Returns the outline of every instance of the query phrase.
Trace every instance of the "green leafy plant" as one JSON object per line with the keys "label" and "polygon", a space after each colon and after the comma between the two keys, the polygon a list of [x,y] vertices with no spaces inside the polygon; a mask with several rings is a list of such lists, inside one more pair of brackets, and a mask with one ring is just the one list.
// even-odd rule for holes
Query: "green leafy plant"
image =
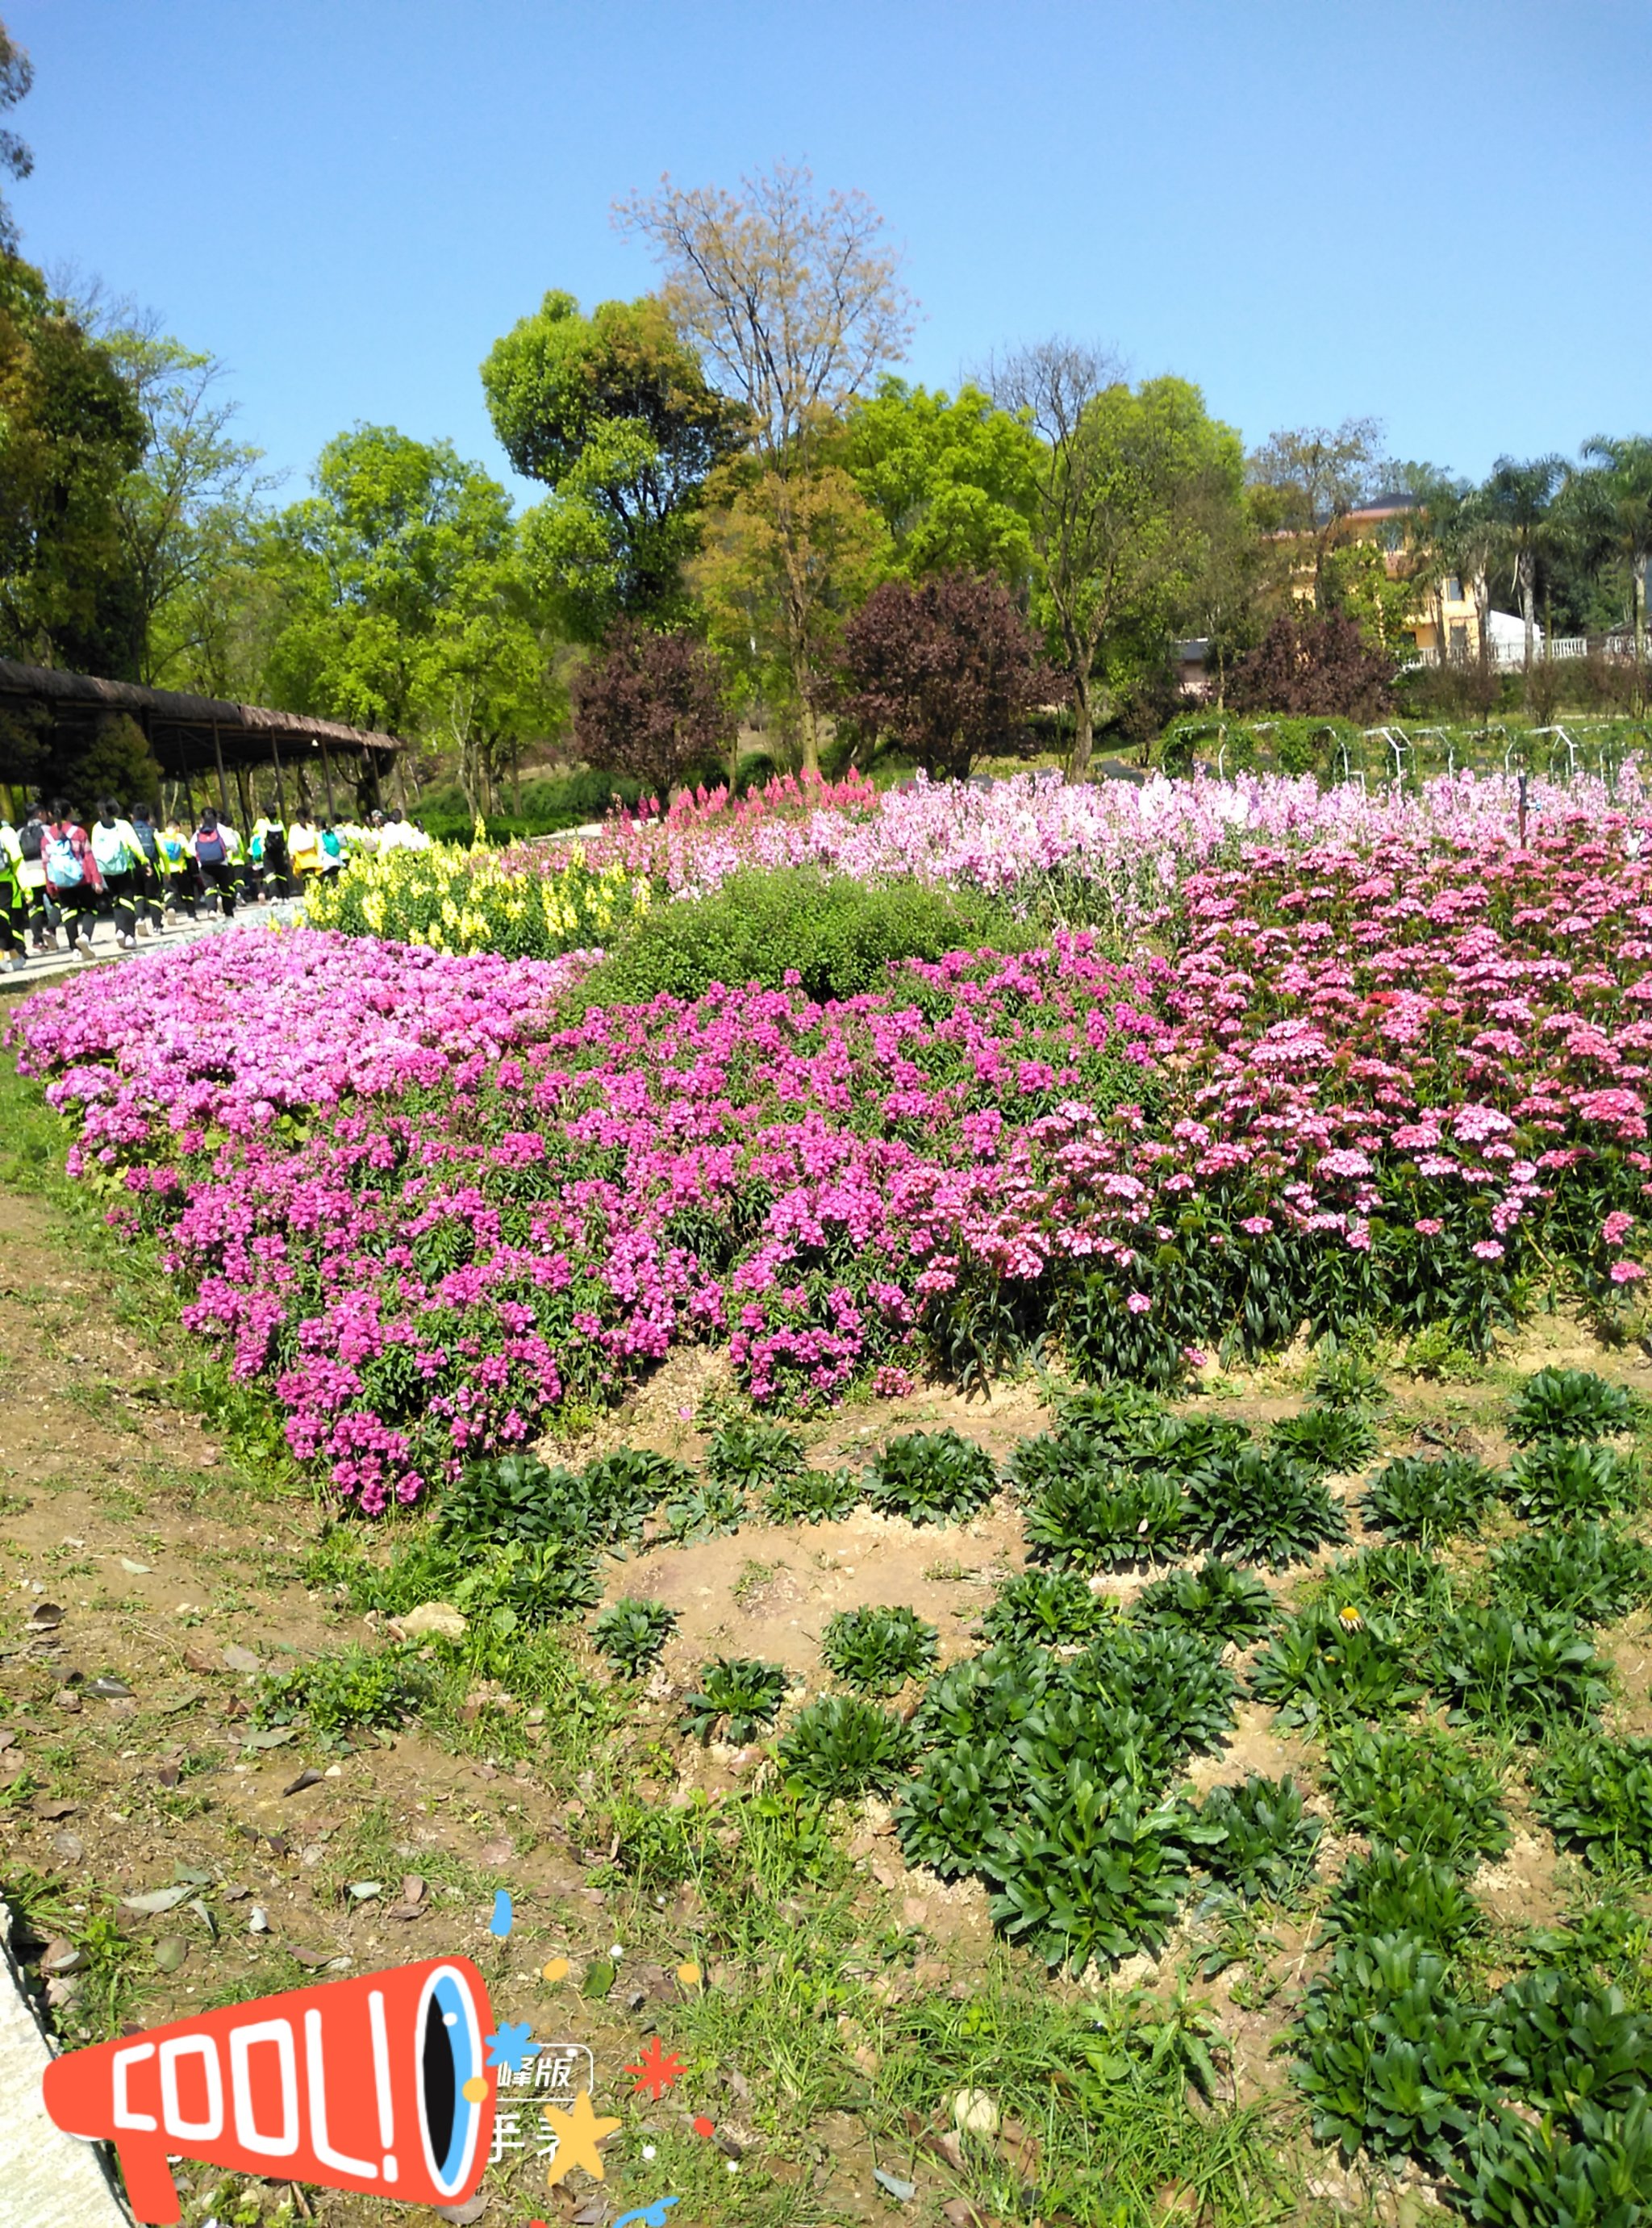
{"label": "green leafy plant", "polygon": [[893,1714],[856,1696],[827,1695],[810,1703],[799,1713],[779,1744],[779,1764],[791,1780],[822,1797],[854,1797],[868,1793],[892,1793],[910,1770],[916,1746],[909,1728]]}
{"label": "green leafy plant", "polygon": [[989,1835],[983,1857],[994,1920],[1011,1938],[1056,1966],[1080,1973],[1092,1960],[1107,1964],[1164,1943],[1188,1883],[1183,1818],[1174,1805],[1156,1802],[1126,1782],[1100,1783],[1076,1757],[1061,1779],[1028,1789],[1021,1812]]}
{"label": "green leafy plant", "polygon": [[1363,1355],[1343,1348],[1322,1358],[1313,1381],[1313,1400],[1316,1405],[1335,1409],[1355,1407],[1376,1408],[1384,1403],[1386,1396],[1381,1370]]}
{"label": "green leafy plant", "polygon": [[1195,1473],[1188,1487],[1189,1535],[1193,1542],[1231,1560],[1280,1569],[1312,1556],[1321,1546],[1347,1538],[1347,1520],[1316,1476],[1307,1466],[1276,1451],[1252,1445]]}
{"label": "green leafy plant", "polygon": [[1572,1368],[1545,1368],[1529,1378],[1511,1405],[1508,1436],[1521,1444],[1543,1439],[1594,1440],[1630,1430],[1636,1418],[1636,1405],[1629,1392],[1590,1372]]}
{"label": "green leafy plant", "polygon": [[412,1643],[371,1650],[354,1645],[336,1653],[320,1655],[262,1679],[252,1707],[252,1722],[259,1728],[276,1728],[306,1720],[323,1746],[337,1746],[354,1731],[397,1726],[428,1702],[435,1687],[435,1674]]}
{"label": "green leafy plant", "polygon": [[1516,1613],[1534,1606],[1546,1606],[1573,1615],[1584,1624],[1600,1625],[1617,1621],[1635,1607],[1652,1604],[1652,1552],[1627,1533],[1596,1521],[1527,1533],[1493,1554],[1490,1563],[1491,1601]]}
{"label": "green leafy plant", "polygon": [[1303,1598],[1386,1622],[1400,1642],[1408,1645],[1428,1639],[1456,1606],[1457,1591],[1451,1574],[1431,1554],[1409,1543],[1386,1542],[1337,1559],[1303,1586]]}
{"label": "green leafy plant", "polygon": [[1329,1969],[1310,1985],[1297,2031],[1296,2082],[1310,2106],[1314,2135],[1351,2159],[1363,2148],[1386,2159],[1412,2155],[1444,2171],[1480,2123],[1497,2058],[1490,2015],[1463,2004],[1448,1982],[1446,1960],[1411,1934],[1365,1938],[1349,1933],[1338,1939]]}
{"label": "green leafy plant", "polygon": [[665,1535],[674,1541],[684,1544],[730,1534],[738,1530],[747,1512],[739,1487],[733,1480],[709,1477],[689,1483],[684,1490],[665,1503],[660,1513]]}
{"label": "green leafy plant", "polygon": [[613,1604],[599,1617],[592,1630],[596,1647],[624,1676],[634,1679],[657,1660],[677,1623],[677,1613],[659,1601],[627,1597]]}
{"label": "green leafy plant", "polygon": [[1452,1721],[1478,1723],[1527,1738],[1558,1723],[1591,1719],[1608,1697],[1603,1663],[1578,1620],[1566,1613],[1534,1608],[1517,1617],[1495,1605],[1470,1604],[1447,1619],[1436,1644],[1432,1681],[1450,1701]]}
{"label": "green leafy plant", "polygon": [[1642,2097],[1622,2114],[1604,2114],[1587,2107],[1579,2115],[1578,2134],[1546,2117],[1535,2124],[1506,2109],[1488,2121],[1468,2139],[1466,2160],[1454,2167],[1447,2198],[1477,2228],[1645,2228],[1644,2192],[1652,2186],[1652,2109]]}
{"label": "green leafy plant", "polygon": [[1010,1815],[1016,1803],[1019,1777],[1008,1741],[996,1734],[953,1738],[931,1749],[924,1757],[917,1777],[906,1789],[894,1821],[903,1854],[907,1864],[926,1866],[946,1879],[974,1872],[981,1863],[989,1835]]}
{"label": "green leafy plant", "polygon": [[1130,1382],[1115,1380],[1080,1387],[1060,1394],[1054,1403],[1059,1419],[1064,1426],[1076,1426],[1105,1436],[1126,1432],[1144,1421],[1165,1418],[1169,1412],[1153,1392]]}
{"label": "green leafy plant", "polygon": [[475,1560],[451,1590],[451,1604],[468,1617],[487,1617],[496,1634],[507,1635],[521,1626],[534,1629],[580,1615],[601,1598],[601,1584],[589,1552],[558,1538],[535,1543],[512,1540]]}
{"label": "green leafy plant", "polygon": [[533,1456],[508,1456],[467,1464],[458,1481],[449,1488],[437,1511],[437,1526],[442,1538],[458,1543],[502,1543],[510,1540],[535,1542],[566,1535],[565,1509],[583,1498],[579,1478],[566,1468],[550,1468]]}
{"label": "green leafy plant", "polygon": [[790,1682],[783,1667],[755,1659],[720,1656],[701,1666],[698,1688],[686,1696],[679,1729],[706,1744],[720,1725],[724,1738],[735,1745],[751,1741],[776,1718]]}
{"label": "green leafy plant", "polygon": [[1519,1515],[1537,1526],[1599,1517],[1633,1506],[1642,1496],[1643,1482],[1639,1463],[1612,1448],[1574,1440],[1551,1438],[1537,1441],[1511,1463],[1505,1491]]}
{"label": "green leafy plant", "polygon": [[1568,1738],[1542,1760],[1535,1774],[1539,1813],[1559,1841],[1580,1850],[1596,1865],[1625,1866],[1652,1872],[1652,1738]]}
{"label": "green leafy plant", "polygon": [[1476,1533],[1484,1511],[1499,1489],[1496,1475],[1481,1463],[1462,1456],[1449,1454],[1437,1457],[1401,1457],[1387,1463],[1369,1482],[1361,1501],[1362,1512],[1367,1524],[1425,1545],[1457,1535]]}
{"label": "green leafy plant", "polygon": [[772,1521],[781,1523],[839,1521],[849,1514],[861,1501],[861,1481],[849,1468],[842,1467],[831,1471],[805,1466],[794,1473],[775,1476],[765,1490],[764,1507]]}
{"label": "green leafy plant", "polygon": [[1068,1572],[1031,1570],[1010,1578],[1002,1585],[983,1623],[988,1638],[1046,1647],[1082,1642],[1100,1629],[1114,1613],[1082,1578]]}
{"label": "green leafy plant", "polygon": [[999,1484],[996,1467],[985,1450],[948,1428],[936,1432],[913,1431],[890,1439],[868,1471],[864,1495],[874,1508],[919,1524],[962,1522],[978,1512],[993,1496]]}
{"label": "green leafy plant", "polygon": [[1246,1647],[1266,1636],[1279,1622],[1279,1610],[1265,1582],[1213,1555],[1195,1570],[1175,1572],[1146,1587],[1133,1604],[1132,1615],[1138,1621],[1194,1633],[1207,1642]]}
{"label": "green leafy plant", "polygon": [[1316,1472],[1343,1472],[1359,1468],[1375,1450],[1378,1441],[1376,1430],[1369,1417],[1357,1406],[1309,1405],[1297,1415],[1277,1422],[1268,1434],[1267,1446]]}
{"label": "green leafy plant", "polygon": [[1252,1667],[1251,1688],[1256,1698],[1276,1706],[1282,1726],[1391,1716],[1409,1707],[1422,1697],[1423,1687],[1389,1621],[1373,1617],[1350,1618],[1326,1602],[1308,1604],[1258,1653]]}
{"label": "green leafy plant", "polygon": [[1510,1834],[1497,1771],[1457,1738],[1435,1728],[1348,1728],[1332,1739],[1328,1783],[1340,1824],[1415,1858],[1426,1859],[1463,1872],[1471,1872],[1482,1859],[1499,1857],[1509,1845]]}
{"label": "green leafy plant", "polygon": [[1049,1476],[1025,1512],[1023,1531],[1030,1559],[1084,1572],[1126,1568],[1176,1553],[1188,1527],[1188,1500],[1180,1482],[1173,1476],[1134,1473],[1117,1466],[1095,1464]]}
{"label": "green leafy plant", "polygon": [[1313,1873],[1316,1849],[1323,1830],[1321,1821],[1305,1813],[1301,1791],[1293,1778],[1274,1780],[1252,1774],[1241,1783],[1213,1786],[1192,1815],[1194,1830],[1190,1834],[1195,1862],[1220,1885],[1246,1902],[1265,1897],[1287,1900],[1299,1892]]}
{"label": "green leafy plant", "polygon": [[1329,1898],[1322,1917],[1326,1933],[1363,1939],[1395,1935],[1411,1936],[1449,1957],[1459,1954],[1470,1939],[1484,1930],[1485,1915],[1454,1867],[1379,1842],[1365,1855],[1350,1859]]}
{"label": "green leafy plant", "polygon": [[822,1640],[822,1655],[835,1675],[862,1693],[885,1696],[894,1693],[911,1679],[927,1675],[935,1661],[938,1631],[908,1607],[868,1607],[837,1613],[828,1622]]}
{"label": "green leafy plant", "polygon": [[714,1482],[733,1487],[740,1495],[757,1495],[778,1480],[792,1478],[803,1468],[805,1457],[803,1441],[794,1433],[777,1425],[756,1420],[737,1419],[725,1425],[713,1436],[705,1457],[706,1472]]}
{"label": "green leafy plant", "polygon": [[1585,2107],[1608,2112],[1628,2110],[1652,2088],[1652,2018],[1630,2011],[1617,1988],[1602,1991],[1571,1975],[1554,1970],[1539,1970],[1507,1983],[1494,2004],[1504,2054],[1500,2079],[1528,2104],[1574,2120]]}

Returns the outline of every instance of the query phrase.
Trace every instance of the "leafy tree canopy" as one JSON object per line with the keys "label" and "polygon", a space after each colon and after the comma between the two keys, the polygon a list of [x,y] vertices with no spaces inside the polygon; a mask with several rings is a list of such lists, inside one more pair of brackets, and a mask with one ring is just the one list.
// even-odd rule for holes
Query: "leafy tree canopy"
{"label": "leafy tree canopy", "polygon": [[496,343],[481,369],[491,422],[515,470],[551,487],[554,499],[530,515],[527,545],[536,568],[576,636],[597,638],[619,611],[660,619],[674,614],[682,605],[681,567],[698,545],[700,495],[706,476],[739,445],[740,414],[708,386],[694,349],[678,339],[657,300],[603,303],[586,318],[571,294],[552,291],[538,310]]}
{"label": "leafy tree canopy", "polygon": [[716,757],[733,740],[736,724],[727,701],[727,675],[716,654],[687,633],[660,634],[624,618],[615,623],[600,652],[579,670],[573,682],[575,739],[581,754],[592,764],[638,779],[664,803],[682,775]]}
{"label": "leafy tree canopy", "polygon": [[955,569],[997,573],[1015,586],[1026,583],[1034,564],[1031,528],[1038,483],[1039,445],[1032,428],[973,385],[964,385],[955,400],[889,375],[881,379],[874,395],[850,404],[839,450],[841,463],[889,531],[894,573],[906,579]]}

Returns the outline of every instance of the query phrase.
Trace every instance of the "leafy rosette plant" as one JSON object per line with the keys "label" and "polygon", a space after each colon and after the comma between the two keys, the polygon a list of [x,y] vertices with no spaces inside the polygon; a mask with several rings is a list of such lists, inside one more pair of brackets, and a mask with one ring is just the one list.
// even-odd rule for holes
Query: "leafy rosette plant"
{"label": "leafy rosette plant", "polygon": [[1311,1469],[1291,1457],[1264,1447],[1248,1447],[1196,1473],[1188,1489],[1188,1535],[1193,1543],[1229,1560],[1282,1570],[1347,1537],[1347,1518]]}
{"label": "leafy rosette plant", "polygon": [[1329,1783],[1339,1825],[1394,1848],[1405,1856],[1427,1859],[1461,1872],[1472,1872],[1482,1860],[1499,1858],[1509,1846],[1510,1831],[1498,1772],[1457,1738],[1428,1728],[1380,1725],[1342,1729],[1333,1738],[1329,1756]]}
{"label": "leafy rosette plant", "polygon": [[847,1466],[829,1471],[806,1466],[795,1471],[775,1476],[765,1489],[763,1505],[770,1520],[778,1524],[801,1522],[811,1525],[846,1518],[861,1501],[861,1480]]}
{"label": "leafy rosette plant", "polygon": [[677,1613],[658,1601],[628,1597],[614,1603],[597,1618],[592,1634],[598,1649],[627,1678],[635,1679],[658,1659],[677,1622]]}
{"label": "leafy rosette plant", "polygon": [[811,1794],[825,1797],[855,1797],[868,1793],[889,1794],[907,1777],[916,1747],[910,1729],[893,1714],[856,1696],[827,1695],[810,1703],[799,1713],[779,1743],[779,1763],[787,1777]]}
{"label": "leafy rosette plant", "polygon": [[707,1744],[716,1732],[729,1743],[739,1745],[757,1738],[776,1719],[791,1681],[784,1668],[756,1659],[720,1656],[701,1666],[698,1688],[686,1696],[680,1729],[686,1735]]}
{"label": "leafy rosette plant", "polygon": [[1050,1476],[1025,1512],[1023,1531],[1030,1559],[1083,1573],[1125,1569],[1169,1558],[1177,1553],[1188,1527],[1188,1501],[1177,1478],[1098,1465],[1074,1469]]}
{"label": "leafy rosette plant", "polygon": [[1630,1430],[1637,1418],[1637,1404],[1626,1388],[1613,1384],[1593,1373],[1574,1368],[1546,1368],[1528,1378],[1512,1404],[1508,1426],[1509,1437],[1521,1444],[1547,1439],[1593,1441]]}
{"label": "leafy rosette plant", "polygon": [[1080,1578],[1066,1571],[1028,1570],[1003,1582],[983,1622],[988,1639],[1049,1648],[1083,1642],[1102,1629],[1116,1612]]}
{"label": "leafy rosette plant", "polygon": [[1560,1842],[1581,1851],[1593,1864],[1652,1873],[1652,1738],[1598,1737],[1559,1742],[1535,1772],[1539,1815]]}
{"label": "leafy rosette plant", "polygon": [[1518,1514],[1534,1525],[1572,1522],[1606,1515],[1636,1506],[1644,1495],[1644,1479],[1639,1463],[1610,1447],[1572,1440],[1552,1438],[1537,1441],[1513,1460],[1505,1491]]}
{"label": "leafy rosette plant", "polygon": [[732,1486],[740,1495],[749,1497],[761,1495],[778,1481],[791,1479],[803,1469],[805,1458],[804,1444],[797,1434],[778,1425],[756,1419],[737,1419],[722,1426],[714,1436],[707,1450],[705,1465],[708,1476],[717,1483]]}
{"label": "leafy rosette plant", "polygon": [[1263,1897],[1285,1901],[1299,1894],[1313,1873],[1316,1848],[1324,1828],[1320,1820],[1306,1813],[1301,1790],[1292,1778],[1273,1780],[1252,1774],[1241,1783],[1215,1785],[1190,1815],[1197,1831],[1191,1835],[1194,1860],[1217,1886],[1249,1903]]}
{"label": "leafy rosette plant", "polygon": [[1598,1522],[1586,1522],[1526,1533],[1490,1557],[1490,1596],[1494,1604],[1518,1615],[1532,1608],[1547,1608],[1572,1614],[1584,1625],[1602,1625],[1617,1621],[1636,1607],[1652,1604],[1652,1551],[1626,1532]]}
{"label": "leafy rosette plant", "polygon": [[1480,1725],[1529,1740],[1558,1724],[1579,1724],[1592,1719],[1608,1699],[1605,1664],[1574,1616],[1536,1606],[1517,1616],[1495,1605],[1469,1605],[1447,1619],[1437,1639],[1432,1677],[1437,1689],[1450,1701],[1452,1721]]}
{"label": "leafy rosette plant", "polygon": [[838,1613],[828,1622],[822,1641],[822,1655],[833,1674],[861,1693],[876,1696],[893,1695],[911,1679],[926,1676],[935,1664],[938,1630],[908,1607],[867,1607]]}
{"label": "leafy rosette plant", "polygon": [[1375,1451],[1379,1439],[1375,1426],[1363,1409],[1352,1405],[1309,1405],[1297,1415],[1277,1422],[1268,1434],[1267,1444],[1316,1473],[1347,1472],[1359,1469]]}
{"label": "leafy rosette plant", "polygon": [[962,1522],[978,1513],[992,1498],[999,1485],[996,1465],[985,1450],[947,1428],[936,1432],[913,1431],[890,1439],[868,1470],[864,1496],[874,1508],[919,1525]]}
{"label": "leafy rosette plant", "polygon": [[1477,1533],[1483,1514],[1498,1493],[1497,1476],[1485,1466],[1463,1456],[1447,1454],[1437,1457],[1401,1457],[1387,1463],[1369,1481],[1361,1505],[1366,1523],[1426,1546],[1456,1536]]}
{"label": "leafy rosette plant", "polygon": [[1195,1569],[1175,1572],[1145,1587],[1132,1605],[1132,1616],[1137,1622],[1164,1626],[1194,1635],[1207,1642],[1245,1648],[1265,1637],[1279,1622],[1280,1611],[1268,1587],[1260,1578],[1210,1555]]}
{"label": "leafy rosette plant", "polygon": [[1425,1688],[1387,1619],[1346,1615],[1323,1602],[1310,1604],[1297,1613],[1256,1656],[1251,1670],[1251,1692],[1259,1700],[1275,1706],[1282,1726],[1381,1718],[1405,1711],[1421,1699]]}
{"label": "leafy rosette plant", "polygon": [[1019,1806],[1020,1777],[1009,1743],[1001,1734],[952,1738],[928,1750],[915,1779],[906,1787],[896,1813],[896,1828],[904,1859],[909,1865],[926,1866],[948,1879],[975,1872],[981,1865],[988,1838]]}
{"label": "leafy rosette plant", "polygon": [[1393,1935],[1410,1936],[1449,1957],[1459,1955],[1467,1943],[1486,1927],[1485,1915],[1455,1867],[1378,1842],[1367,1854],[1350,1859],[1328,1902],[1322,1918],[1326,1934],[1362,1940]]}

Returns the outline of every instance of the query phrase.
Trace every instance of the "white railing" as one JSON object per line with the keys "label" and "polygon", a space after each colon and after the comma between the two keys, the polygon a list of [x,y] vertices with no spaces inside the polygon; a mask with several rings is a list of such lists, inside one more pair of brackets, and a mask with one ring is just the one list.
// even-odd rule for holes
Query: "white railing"
{"label": "white railing", "polygon": [[[1633,660],[1635,652],[1632,637],[1622,637],[1591,638],[1585,637],[1554,637],[1545,640],[1539,635],[1534,639],[1533,662],[1578,660],[1594,653],[1612,660]],[[1443,652],[1437,645],[1419,647],[1411,663],[1436,667],[1443,663],[1468,668],[1477,662],[1477,653],[1467,649],[1449,649]],[[1489,663],[1499,669],[1522,669],[1525,663],[1524,639],[1494,641],[1489,647]]]}

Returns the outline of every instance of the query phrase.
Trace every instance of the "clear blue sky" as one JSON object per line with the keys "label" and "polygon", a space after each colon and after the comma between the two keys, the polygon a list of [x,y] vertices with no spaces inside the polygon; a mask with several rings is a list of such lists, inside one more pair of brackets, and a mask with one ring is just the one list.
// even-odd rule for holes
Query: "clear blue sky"
{"label": "clear blue sky", "polygon": [[1571,451],[1593,432],[1652,432],[1652,291],[1648,285],[1649,152],[1652,152],[1652,6],[1637,0],[0,0],[0,15],[35,59],[36,88],[12,120],[35,149],[35,176],[12,191],[28,255],[49,266],[73,259],[232,366],[243,425],[298,491],[320,444],[357,419],[448,438],[504,476],[476,371],[492,340],[554,285],[592,301],[647,290],[652,266],[611,228],[612,200],[660,176],[728,184],[778,156],[810,162],[821,184],[861,187],[887,214],[923,311],[910,367],[947,385],[996,345],[1062,331],[1115,344],[1136,374],[1182,373],[1254,444],[1277,426],[1380,416],[1392,452],[1482,473],[1500,451]]}

